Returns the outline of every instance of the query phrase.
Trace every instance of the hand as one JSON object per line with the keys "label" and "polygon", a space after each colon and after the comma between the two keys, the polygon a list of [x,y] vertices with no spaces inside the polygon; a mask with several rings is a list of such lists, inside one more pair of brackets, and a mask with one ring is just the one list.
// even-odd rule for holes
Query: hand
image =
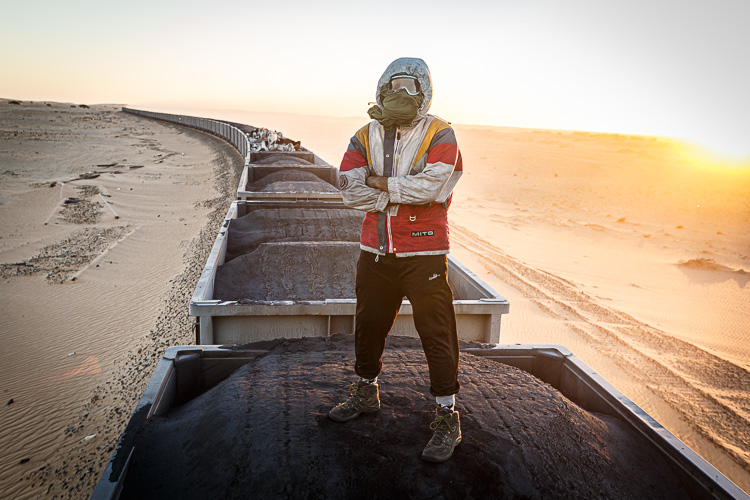
{"label": "hand", "polygon": [[388,178],[381,176],[376,176],[368,176],[365,181],[365,184],[369,187],[374,189],[378,189],[382,191],[388,192]]}

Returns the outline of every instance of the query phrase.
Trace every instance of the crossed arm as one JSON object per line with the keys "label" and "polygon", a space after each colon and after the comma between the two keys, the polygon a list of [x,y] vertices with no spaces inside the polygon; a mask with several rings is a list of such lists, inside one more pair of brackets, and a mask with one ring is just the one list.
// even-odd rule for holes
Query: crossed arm
{"label": "crossed arm", "polygon": [[[454,170],[462,170],[462,163],[453,132],[449,128],[446,132],[437,134],[426,155],[423,166],[416,174],[401,176],[382,176],[374,175],[365,156],[365,149],[357,136],[353,137],[340,168],[340,186],[344,203],[351,208],[372,212],[384,212],[390,204],[422,205],[434,201]],[[357,135],[367,132],[365,127]]]}
{"label": "crossed arm", "polygon": [[382,191],[388,192],[388,177],[376,176],[372,175],[365,178],[365,185],[369,187],[374,189],[378,189]]}

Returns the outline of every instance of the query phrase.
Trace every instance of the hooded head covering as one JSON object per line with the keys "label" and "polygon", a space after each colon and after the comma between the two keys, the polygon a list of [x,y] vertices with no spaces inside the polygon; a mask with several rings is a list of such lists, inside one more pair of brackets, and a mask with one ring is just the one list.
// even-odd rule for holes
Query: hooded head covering
{"label": "hooded head covering", "polygon": [[425,117],[430,107],[432,98],[432,85],[430,72],[425,62],[419,58],[399,58],[391,63],[380,78],[376,90],[376,100],[378,105],[382,110],[383,104],[380,91],[383,86],[390,82],[391,78],[396,75],[408,75],[416,78],[419,83],[421,92],[423,96],[423,100],[417,111],[417,120]]}

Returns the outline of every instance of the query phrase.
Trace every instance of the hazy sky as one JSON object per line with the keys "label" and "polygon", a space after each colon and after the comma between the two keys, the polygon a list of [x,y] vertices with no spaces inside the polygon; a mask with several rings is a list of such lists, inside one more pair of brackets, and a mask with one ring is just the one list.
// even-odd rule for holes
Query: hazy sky
{"label": "hazy sky", "polygon": [[456,123],[640,133],[695,138],[725,150],[750,153],[750,0],[562,0],[344,1],[314,2],[166,0],[95,1],[25,0],[3,4],[0,37],[0,97],[85,103],[118,103],[144,107],[180,107],[288,112],[338,116],[365,116],[380,75],[390,61],[401,56],[422,57],[431,68],[435,89],[432,112]]}

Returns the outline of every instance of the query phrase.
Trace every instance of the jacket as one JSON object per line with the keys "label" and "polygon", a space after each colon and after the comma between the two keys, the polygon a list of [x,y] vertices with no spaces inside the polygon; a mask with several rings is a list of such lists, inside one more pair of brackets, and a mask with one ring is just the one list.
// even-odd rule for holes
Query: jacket
{"label": "jacket", "polygon": [[[447,122],[427,113],[431,102],[432,88],[429,71],[422,59],[402,58],[393,62],[379,80],[378,89],[396,74],[407,74],[417,78],[424,97],[416,118],[411,124],[386,131],[376,120],[358,130],[352,138],[341,164],[339,182],[344,203],[349,207],[367,212],[362,225],[360,246],[363,250],[378,254],[394,253],[399,257],[450,253],[447,215],[451,197],[444,193],[451,185],[448,180],[462,173],[462,163],[454,131]],[[388,192],[367,187],[364,182],[368,175],[388,176]],[[383,106],[378,97],[378,105]]]}

